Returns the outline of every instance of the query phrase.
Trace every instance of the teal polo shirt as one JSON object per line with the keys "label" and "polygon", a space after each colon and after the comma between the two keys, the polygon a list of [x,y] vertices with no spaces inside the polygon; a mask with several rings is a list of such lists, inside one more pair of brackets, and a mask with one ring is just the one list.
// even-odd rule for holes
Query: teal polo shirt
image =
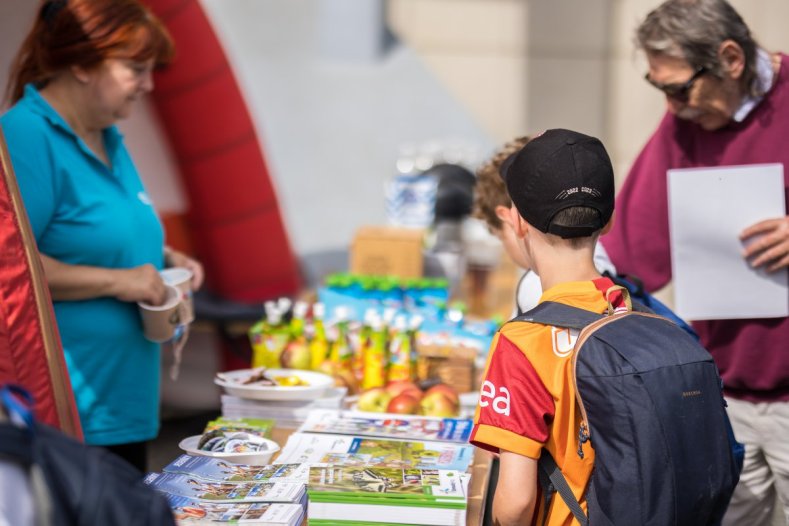
{"label": "teal polo shirt", "polygon": [[[27,85],[22,99],[1,117],[0,121],[20,190],[40,252],[64,263],[123,269],[150,263],[160,269],[163,265],[163,229],[118,131],[114,126],[103,131],[111,168],[98,159],[32,85]],[[105,297],[79,301],[54,301],[54,309],[86,441],[90,444],[111,445],[148,440],[157,436],[159,423],[160,346],[144,339],[136,304]]]}

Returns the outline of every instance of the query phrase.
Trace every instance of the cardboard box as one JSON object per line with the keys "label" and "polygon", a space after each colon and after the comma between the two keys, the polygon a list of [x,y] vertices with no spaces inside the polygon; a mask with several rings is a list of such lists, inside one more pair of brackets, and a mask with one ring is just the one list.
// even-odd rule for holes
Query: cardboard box
{"label": "cardboard box", "polygon": [[417,376],[420,381],[437,379],[444,383],[453,387],[459,394],[478,390],[475,366],[476,350],[468,347],[453,347],[449,345],[431,345],[420,343],[417,348],[418,353],[417,370]]}
{"label": "cardboard box", "polygon": [[424,231],[419,229],[379,226],[367,226],[359,229],[354,238],[351,249],[350,258],[350,271],[354,274],[375,275],[379,276],[390,275],[404,278],[421,277],[423,273],[423,245]]}

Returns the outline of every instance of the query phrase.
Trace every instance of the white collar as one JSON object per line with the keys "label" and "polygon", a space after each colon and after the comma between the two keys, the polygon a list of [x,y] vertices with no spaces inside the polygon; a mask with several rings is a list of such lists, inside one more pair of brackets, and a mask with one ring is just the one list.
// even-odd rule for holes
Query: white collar
{"label": "white collar", "polygon": [[[756,63],[757,77],[753,81],[758,85],[760,93],[767,93],[770,89],[773,83],[774,73],[770,54],[765,50],[760,47],[757,51]],[[739,107],[734,113],[732,119],[736,122],[742,122],[750,113],[762,99],[763,95],[759,96],[747,95],[742,101]]]}

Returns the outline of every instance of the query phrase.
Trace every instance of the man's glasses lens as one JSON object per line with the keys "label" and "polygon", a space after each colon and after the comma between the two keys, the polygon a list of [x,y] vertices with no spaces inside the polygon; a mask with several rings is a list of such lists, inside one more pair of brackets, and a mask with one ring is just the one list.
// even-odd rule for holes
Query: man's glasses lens
{"label": "man's glasses lens", "polygon": [[664,84],[653,81],[647,72],[645,78],[652,86],[661,91],[668,97],[682,103],[687,102],[689,97],[689,92],[696,80],[707,71],[705,67],[699,67],[691,77],[685,83]]}

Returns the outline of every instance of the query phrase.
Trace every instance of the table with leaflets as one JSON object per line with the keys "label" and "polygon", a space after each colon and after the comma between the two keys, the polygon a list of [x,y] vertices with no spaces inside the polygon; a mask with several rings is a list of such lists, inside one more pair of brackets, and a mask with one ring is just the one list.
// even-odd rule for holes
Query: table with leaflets
{"label": "table with leaflets", "polygon": [[[491,454],[483,450],[477,449],[474,454],[474,458],[469,470],[471,474],[471,480],[469,485],[467,511],[467,526],[479,526],[483,524],[485,513],[486,498],[488,491],[488,485],[490,476],[491,466],[493,458]],[[272,435],[272,439],[280,444],[285,444],[290,436],[296,429],[274,428]]]}
{"label": "table with leaflets", "polygon": [[[465,502],[463,515],[454,515],[454,520],[446,523],[456,524],[464,519],[467,525],[482,525],[485,521],[485,510],[494,463],[493,456],[488,452],[474,448],[466,444],[463,448],[463,466],[446,466],[440,462],[433,464],[409,464],[413,470],[460,470],[454,472],[465,484],[462,496]],[[454,299],[466,299],[469,315],[481,318],[496,315],[506,319],[511,311],[516,279],[516,273],[510,261],[504,261],[500,266],[486,276],[483,282],[479,283],[479,277],[470,273],[459,286]],[[313,409],[303,408],[293,409],[284,404],[280,414],[270,412],[272,403],[265,403],[266,414],[249,414],[251,404],[263,400],[248,400],[241,396],[233,396],[227,391],[222,398],[222,416],[233,419],[243,417],[271,419],[270,437],[285,450],[289,440],[298,432],[298,422],[308,413],[312,413]],[[319,400],[309,402],[329,402],[335,411],[349,409],[348,399],[339,394],[336,402],[329,391]],[[281,450],[270,460],[287,464],[304,462],[314,466],[313,462],[336,462],[332,460],[294,460]],[[347,496],[344,506],[354,508],[369,497],[359,496],[360,501],[356,502],[357,496]],[[363,443],[369,439],[373,441],[380,440],[381,435],[368,435],[354,431],[354,436]],[[414,437],[403,435],[400,439],[419,445],[419,440],[427,440],[426,444],[432,440],[423,436]],[[447,451],[448,447],[440,450],[435,441],[433,446],[424,445],[424,451]],[[472,392],[478,387],[476,378],[467,384],[466,390]],[[461,436],[457,434],[452,438],[461,444],[466,440],[468,435]],[[324,433],[335,433],[334,428],[327,428]],[[326,522],[316,518],[315,524],[322,524]],[[465,428],[470,431],[470,426],[466,420]],[[453,372],[451,375],[455,380],[458,376]],[[352,463],[346,467],[353,470]],[[303,522],[307,522],[306,515]]]}

